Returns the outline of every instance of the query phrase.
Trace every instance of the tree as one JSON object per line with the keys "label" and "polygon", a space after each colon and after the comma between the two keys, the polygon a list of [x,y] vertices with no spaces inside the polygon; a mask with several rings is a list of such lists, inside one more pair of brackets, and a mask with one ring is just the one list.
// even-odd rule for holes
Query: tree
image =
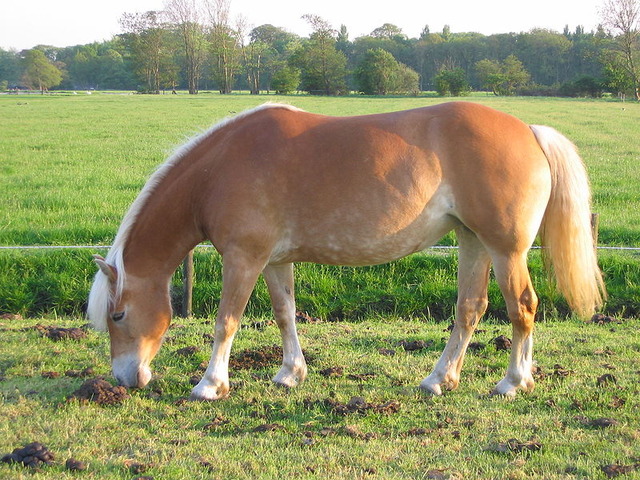
{"label": "tree", "polygon": [[369,50],[356,70],[356,78],[359,84],[360,91],[369,95],[385,95],[388,93],[404,93],[408,92],[415,93],[418,89],[418,74],[407,66],[397,62],[393,56],[388,52],[379,48]]}
{"label": "tree", "polygon": [[162,21],[162,12],[148,11],[144,13],[125,13],[121,18],[120,23],[126,33],[124,36],[132,55],[135,65],[136,72],[139,77],[146,85],[145,89],[149,92],[159,93],[162,87],[164,69],[174,70],[172,66],[173,57],[168,38],[168,31]]}
{"label": "tree", "polygon": [[530,32],[518,35],[515,51],[510,52],[517,56],[523,62],[535,83],[545,85],[554,85],[570,80],[574,77],[568,69],[571,40],[559,33],[543,29],[535,29]]}
{"label": "tree", "polygon": [[292,56],[290,65],[301,69],[301,86],[303,90],[313,94],[335,95],[347,93],[346,78],[346,69],[347,59],[345,54],[337,50],[335,32],[327,22],[320,17],[313,15],[304,15],[303,18],[308,21],[314,30],[310,37]]}
{"label": "tree", "polygon": [[6,51],[0,48],[0,83],[2,86],[0,90],[3,90],[10,86],[15,86],[18,84],[20,76],[20,68],[18,55],[14,52],[10,51]]}
{"label": "tree", "polygon": [[232,28],[229,17],[230,13],[230,0],[212,0],[207,3],[210,25],[210,35],[213,58],[213,74],[221,94],[227,94],[231,93],[233,87],[235,76],[240,67],[240,63],[241,49],[238,41],[239,37],[238,32]]}
{"label": "tree", "polygon": [[518,87],[523,86],[528,83],[530,76],[516,56],[512,54],[507,57],[502,63],[494,60],[484,59],[476,63],[476,68],[478,75],[483,87],[489,89],[496,95],[513,95]]}
{"label": "tree", "polygon": [[453,96],[460,96],[465,95],[470,92],[471,88],[467,80],[466,75],[463,69],[459,67],[455,68],[445,68],[447,67],[441,69],[434,79],[437,93],[442,96],[449,94]]}
{"label": "tree", "polygon": [[[263,46],[255,53],[260,53],[259,70],[259,81],[262,89],[270,90],[272,86],[271,82],[275,77],[276,72],[287,70],[288,60],[291,54],[299,45],[299,37],[280,28],[267,24],[255,28],[249,33],[250,45],[254,44]],[[297,69],[297,80],[290,91],[296,90],[299,84],[300,78],[300,73]],[[253,66],[257,63],[254,55]],[[282,77],[280,76],[278,82],[282,81]],[[278,87],[283,87],[280,82]],[[280,75],[286,75],[282,72]]]}
{"label": "tree", "polygon": [[301,75],[300,71],[293,67],[287,66],[274,73],[271,83],[272,88],[276,91],[277,94],[288,94],[294,92],[298,87],[300,83]]}
{"label": "tree", "polygon": [[196,94],[198,93],[202,67],[206,58],[206,39],[203,27],[203,9],[199,0],[169,0],[166,6],[167,12],[169,17],[180,33],[185,58],[186,74],[189,94]]}
{"label": "tree", "polygon": [[609,68],[622,69],[628,78],[628,82],[632,84],[635,97],[640,101],[640,0],[605,0],[604,6],[601,13],[605,27],[611,30],[615,36],[618,55],[609,55],[608,60]]}
{"label": "tree", "polygon": [[377,38],[383,38],[392,39],[396,37],[407,38],[402,31],[402,29],[395,25],[389,23],[385,23],[380,27],[376,28],[371,34],[372,37]]}
{"label": "tree", "polygon": [[259,40],[251,40],[246,46],[244,42],[246,26],[246,21],[241,17],[238,22],[237,36],[241,52],[242,64],[251,95],[259,95],[261,82],[261,76],[264,62],[270,48],[269,45]]}
{"label": "tree", "polygon": [[363,60],[358,67],[355,73],[359,86],[360,91],[368,95],[385,95],[394,89],[395,79],[396,72],[398,68],[398,63],[390,53],[380,48],[368,50]]}
{"label": "tree", "polygon": [[33,49],[25,52],[23,59],[24,69],[22,80],[26,85],[32,88],[38,88],[42,94],[50,88],[58,85],[62,82],[63,76],[61,70],[54,65],[45,55],[41,50]]}

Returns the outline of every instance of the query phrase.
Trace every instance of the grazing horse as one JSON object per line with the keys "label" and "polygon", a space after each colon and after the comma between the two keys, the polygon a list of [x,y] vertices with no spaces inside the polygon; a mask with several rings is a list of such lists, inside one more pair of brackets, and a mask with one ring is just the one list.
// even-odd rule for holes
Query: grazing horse
{"label": "grazing horse", "polygon": [[529,126],[511,116],[477,104],[456,102],[399,112],[351,117],[332,117],[308,113],[287,105],[267,104],[224,121],[177,150],[150,179],[128,211],[106,258],[95,256],[99,269],[90,293],[88,313],[94,325],[110,332],[112,368],[117,381],[128,387],[143,387],[151,380],[150,362],[157,352],[172,315],[169,294],[170,277],[190,249],[207,238],[222,256],[222,293],[216,318],[212,357],[203,378],[192,391],[193,399],[216,400],[229,393],[228,363],[233,339],[248,300],[260,273],[265,278],[283,343],[283,364],[272,381],[291,388],[306,379],[307,368],[298,339],[295,322],[293,261],[356,266],[389,262],[426,248],[454,229],[459,243],[458,296],[455,323],[450,338],[431,374],[422,381],[421,388],[434,394],[457,387],[467,345],[487,305],[487,287],[492,264],[513,328],[511,357],[506,373],[492,392],[509,396],[532,389],[532,330],[538,301],[527,269],[527,253],[539,233],[561,291],[574,311],[586,316],[602,303],[605,292],[597,262],[590,225],[590,190],[585,169],[572,143],[550,127]]}

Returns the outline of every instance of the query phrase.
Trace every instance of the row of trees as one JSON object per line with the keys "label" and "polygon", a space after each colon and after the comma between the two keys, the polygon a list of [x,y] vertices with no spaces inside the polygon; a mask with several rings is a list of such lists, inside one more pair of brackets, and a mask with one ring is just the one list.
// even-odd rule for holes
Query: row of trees
{"label": "row of trees", "polygon": [[561,33],[539,29],[524,33],[499,34],[487,36],[475,33],[452,33],[449,26],[434,34],[426,26],[418,38],[408,38],[399,27],[387,23],[367,35],[351,40],[344,24],[338,31],[319,16],[304,15],[313,31],[308,38],[302,38],[279,27],[264,25],[250,29],[242,18],[232,21],[229,14],[230,0],[168,0],[164,12],[128,13],[121,17],[122,34],[106,42],[63,48],[40,46],[24,52],[0,52],[0,87],[23,85],[44,90],[49,87],[84,89],[134,89],[150,92],[183,88],[196,95],[201,89],[216,89],[223,93],[246,88],[254,94],[265,91],[284,93],[300,90],[312,93],[334,95],[356,90],[367,94],[416,93],[423,90],[436,90],[443,94],[459,95],[471,89],[489,90],[497,95],[528,94],[599,95],[605,89],[618,93],[632,93],[640,100],[640,0],[605,0],[602,11],[602,25],[588,34],[581,26]]}

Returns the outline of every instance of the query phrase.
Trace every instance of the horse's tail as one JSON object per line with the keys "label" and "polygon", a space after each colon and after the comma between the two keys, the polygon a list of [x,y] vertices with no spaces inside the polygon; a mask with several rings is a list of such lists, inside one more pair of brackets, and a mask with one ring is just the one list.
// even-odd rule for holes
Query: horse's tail
{"label": "horse's tail", "polygon": [[552,128],[543,126],[530,126],[551,167],[552,184],[551,195],[540,230],[545,265],[552,268],[555,275],[558,288],[574,311],[584,317],[591,315],[603,302],[606,297],[606,291],[597,260],[591,225],[591,193],[585,167],[574,145],[564,136]]}

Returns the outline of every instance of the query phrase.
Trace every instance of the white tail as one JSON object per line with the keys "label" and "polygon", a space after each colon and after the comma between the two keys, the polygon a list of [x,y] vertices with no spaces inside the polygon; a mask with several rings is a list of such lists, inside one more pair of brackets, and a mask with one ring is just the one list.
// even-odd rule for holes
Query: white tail
{"label": "white tail", "polygon": [[545,258],[549,260],[554,272],[558,288],[574,311],[585,318],[590,315],[601,305],[606,297],[606,293],[601,273],[598,266],[591,226],[591,193],[585,167],[575,147],[568,139],[551,127],[541,126],[530,126],[549,162],[552,176],[552,189],[550,201],[547,207],[540,232]]}

